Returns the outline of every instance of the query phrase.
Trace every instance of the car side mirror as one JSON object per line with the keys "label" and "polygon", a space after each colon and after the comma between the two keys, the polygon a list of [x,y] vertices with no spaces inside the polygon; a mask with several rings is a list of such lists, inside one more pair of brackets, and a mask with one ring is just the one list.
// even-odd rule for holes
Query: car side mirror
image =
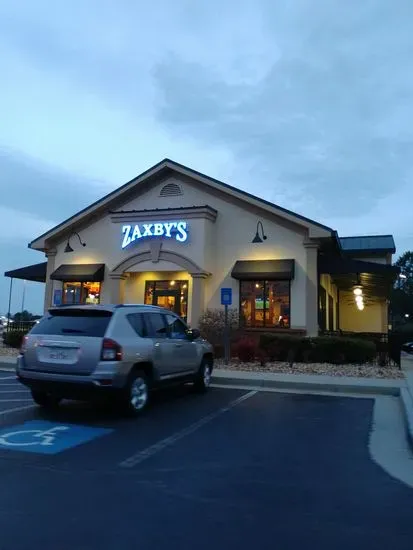
{"label": "car side mirror", "polygon": [[190,340],[194,340],[200,337],[201,335],[200,331],[197,329],[190,329],[187,331],[187,335]]}

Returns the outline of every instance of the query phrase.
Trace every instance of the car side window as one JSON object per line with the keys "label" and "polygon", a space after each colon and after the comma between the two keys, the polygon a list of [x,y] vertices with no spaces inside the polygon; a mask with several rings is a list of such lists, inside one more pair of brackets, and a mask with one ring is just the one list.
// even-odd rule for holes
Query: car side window
{"label": "car side window", "polygon": [[165,321],[164,315],[157,313],[145,313],[144,318],[148,332],[148,336],[152,338],[167,338],[167,327]]}
{"label": "car side window", "polygon": [[166,315],[166,319],[168,330],[168,334],[170,338],[177,339],[185,339],[187,336],[187,328],[183,322],[178,318],[172,315]]}
{"label": "car side window", "polygon": [[144,316],[140,313],[132,313],[134,314],[129,314],[128,313],[127,318],[130,324],[135,331],[139,336],[144,338],[148,336],[148,335],[146,327],[143,317]]}

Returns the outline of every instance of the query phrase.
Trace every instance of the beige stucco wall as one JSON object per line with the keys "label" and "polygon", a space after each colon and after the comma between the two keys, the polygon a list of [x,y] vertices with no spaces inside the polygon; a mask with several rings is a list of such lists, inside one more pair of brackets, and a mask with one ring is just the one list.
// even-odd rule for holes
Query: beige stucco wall
{"label": "beige stucco wall", "polygon": [[[215,222],[209,219],[188,219],[189,238],[184,244],[172,239],[164,239],[162,249],[177,252],[189,258],[206,271],[212,274],[205,282],[205,308],[220,308],[220,288],[224,286],[233,288],[233,305],[238,308],[239,298],[239,282],[231,277],[231,270],[237,260],[295,259],[295,276],[291,286],[291,328],[306,328],[306,315],[307,253],[303,243],[306,237],[304,228],[281,219],[275,218],[254,209],[246,202],[235,202],[225,194],[210,193],[196,184],[185,181],[181,182],[184,194],[176,197],[159,197],[160,190],[169,180],[164,180],[136,198],[120,206],[118,210],[135,210],[173,208],[207,205],[217,210],[218,214]],[[74,253],[64,254],[65,241],[56,244],[55,269],[63,263],[105,263],[107,267],[101,298],[103,303],[110,303],[110,271],[122,261],[133,254],[149,250],[149,241],[142,240],[125,250],[121,249],[121,233],[122,223],[114,223],[109,213],[87,227],[77,228],[87,246],[83,249],[74,236],[71,241]],[[137,284],[131,288],[131,280],[125,282],[125,301],[143,301],[143,280],[153,278],[153,274],[132,278]],[[183,268],[167,262],[165,266],[160,262],[156,264],[149,261],[135,266],[136,271],[172,271]],[[260,244],[252,244],[258,219],[263,222],[267,240]],[[60,288],[62,283],[54,282],[52,288]],[[311,277],[316,280],[315,267]],[[161,212],[158,221],[162,221]]]}
{"label": "beige stucco wall", "polygon": [[344,331],[367,332],[387,332],[387,306],[386,301],[368,303],[362,312],[358,310],[355,303],[353,294],[350,292],[340,292],[339,312],[340,322],[340,329]]}

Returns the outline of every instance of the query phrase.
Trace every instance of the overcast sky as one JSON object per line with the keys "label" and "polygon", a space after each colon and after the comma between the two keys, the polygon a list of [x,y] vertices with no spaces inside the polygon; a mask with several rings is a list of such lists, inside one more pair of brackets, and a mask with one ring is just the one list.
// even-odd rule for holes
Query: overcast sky
{"label": "overcast sky", "polygon": [[[27,243],[39,234],[167,156],[337,229],[340,235],[394,233],[399,253],[413,248],[412,206],[413,200],[413,61],[413,0],[242,0],[160,0],[150,3],[139,0],[22,0],[0,3],[0,177],[2,230],[0,234],[0,314],[7,310],[8,280],[1,276],[3,271],[43,261],[42,254],[27,250]],[[26,307],[32,311],[41,312],[44,285],[29,283],[26,290]],[[21,310],[21,283],[16,281],[12,311]]]}

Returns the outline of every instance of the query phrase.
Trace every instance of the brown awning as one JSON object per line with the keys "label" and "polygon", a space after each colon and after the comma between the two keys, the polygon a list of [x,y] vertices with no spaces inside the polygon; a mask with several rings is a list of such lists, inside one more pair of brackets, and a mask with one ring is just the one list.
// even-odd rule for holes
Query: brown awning
{"label": "brown awning", "polygon": [[51,279],[68,282],[101,282],[104,278],[104,274],[105,264],[61,264],[51,275]]}
{"label": "brown awning", "polygon": [[236,262],[231,273],[233,278],[245,280],[290,280],[294,278],[294,260],[290,259],[281,260],[241,260]]}
{"label": "brown awning", "polygon": [[41,262],[43,263],[35,264],[13,270],[5,272],[4,275],[7,277],[24,280],[38,282],[46,282],[46,274],[47,262]]}

